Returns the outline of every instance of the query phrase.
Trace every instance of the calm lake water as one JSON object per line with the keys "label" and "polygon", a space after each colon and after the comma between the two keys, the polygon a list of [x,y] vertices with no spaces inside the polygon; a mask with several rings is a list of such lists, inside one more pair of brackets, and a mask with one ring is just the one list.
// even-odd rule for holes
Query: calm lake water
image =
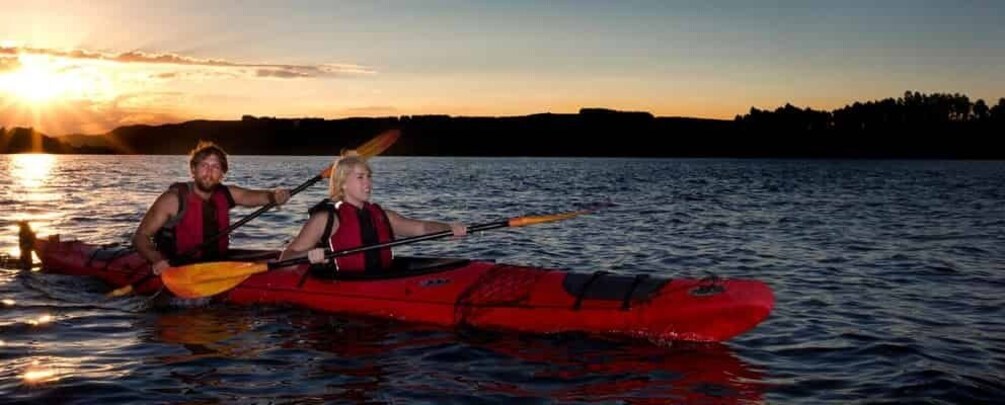
{"label": "calm lake water", "polygon": [[[449,255],[585,271],[601,270],[672,277],[718,276],[764,280],[776,291],[776,309],[762,325],[724,344],[658,344],[641,341],[615,341],[579,335],[540,336],[443,329],[331,315],[293,308],[218,306],[168,311],[151,311],[143,298],[104,299],[105,286],[87,279],[0,269],[0,395],[4,402],[119,402],[576,403],[828,403],[889,402],[1002,403],[1005,384],[1005,162],[809,160],[443,158],[378,157],[372,161],[375,172],[374,201],[412,217],[480,223],[516,216],[562,212],[597,203],[610,204],[596,213],[561,222],[487,232],[458,240],[430,241],[397,248],[399,254]],[[55,234],[97,243],[126,242],[148,205],[169,183],[188,179],[185,156],[84,156],[0,155],[0,253],[17,254],[17,220],[29,220],[40,235]],[[250,187],[295,187],[327,166],[329,158],[234,156],[227,182]],[[300,194],[279,211],[267,213],[234,232],[234,246],[279,249],[306,220],[306,208],[324,196],[322,184]],[[251,212],[238,209],[234,219]]]}

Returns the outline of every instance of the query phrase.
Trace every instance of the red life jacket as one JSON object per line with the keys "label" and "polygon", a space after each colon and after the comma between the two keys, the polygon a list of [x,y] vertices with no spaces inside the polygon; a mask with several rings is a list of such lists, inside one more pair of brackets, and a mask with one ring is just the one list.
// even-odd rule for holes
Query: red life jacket
{"label": "red life jacket", "polygon": [[[363,208],[357,208],[351,204],[326,199],[309,210],[310,214],[323,209],[329,213],[327,225],[318,246],[327,248],[333,251],[348,249],[366,245],[389,242],[394,240],[394,235],[387,215],[379,205],[365,202]],[[391,267],[393,255],[390,247],[373,249],[353,254],[336,257],[334,261],[337,270],[357,272],[386,270]],[[333,224],[333,214],[338,214],[339,224],[336,233],[331,231]]]}
{"label": "red life jacket", "polygon": [[194,184],[189,183],[176,183],[169,186],[177,191],[179,202],[179,211],[154,235],[158,250],[167,257],[173,265],[202,261],[218,260],[224,257],[229,247],[229,237],[225,236],[219,238],[217,242],[196,251],[191,251],[229,226],[229,210],[236,205],[227,187],[221,184],[216,187],[208,200],[204,200],[193,191]]}

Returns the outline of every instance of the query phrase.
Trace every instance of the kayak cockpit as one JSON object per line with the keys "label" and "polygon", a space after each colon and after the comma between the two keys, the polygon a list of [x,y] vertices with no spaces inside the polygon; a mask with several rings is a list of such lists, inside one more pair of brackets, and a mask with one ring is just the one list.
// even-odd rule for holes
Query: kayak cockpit
{"label": "kayak cockpit", "polygon": [[448,271],[465,266],[471,262],[468,258],[432,257],[400,256],[394,258],[391,269],[377,272],[337,272],[331,267],[314,266],[310,270],[310,277],[321,280],[344,281],[362,281],[395,279]]}

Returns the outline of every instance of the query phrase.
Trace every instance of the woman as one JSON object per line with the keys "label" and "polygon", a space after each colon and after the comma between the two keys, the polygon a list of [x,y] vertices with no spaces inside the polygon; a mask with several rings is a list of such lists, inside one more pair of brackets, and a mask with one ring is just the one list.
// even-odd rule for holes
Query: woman
{"label": "woman", "polygon": [[[309,209],[309,218],[298,235],[283,252],[279,260],[302,255],[305,251],[311,263],[324,263],[325,250],[335,251],[393,241],[397,238],[409,237],[450,230],[454,236],[466,236],[467,228],[462,224],[410,219],[390,210],[386,210],[369,201],[372,189],[371,169],[362,156],[351,153],[335,161],[329,187],[329,198]],[[390,268],[392,256],[390,246],[337,257],[333,260],[337,271],[378,271]]]}

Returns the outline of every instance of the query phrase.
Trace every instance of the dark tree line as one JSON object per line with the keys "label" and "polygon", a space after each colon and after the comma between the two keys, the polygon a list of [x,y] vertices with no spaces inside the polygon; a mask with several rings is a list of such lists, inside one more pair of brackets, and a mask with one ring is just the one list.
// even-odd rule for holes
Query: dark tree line
{"label": "dark tree line", "polygon": [[884,131],[926,128],[977,129],[1002,125],[1005,121],[1005,98],[1000,98],[995,106],[991,107],[981,98],[972,103],[967,95],[934,93],[930,95],[907,91],[902,98],[889,98],[878,101],[857,102],[831,112],[814,110],[809,108],[801,109],[788,104],[773,111],[769,111],[752,108],[749,114],[736,117],[736,121],[746,126],[758,126],[765,128],[802,131],[833,130],[847,132]]}
{"label": "dark tree line", "polygon": [[857,102],[830,112],[799,108],[788,104],[773,111],[752,108],[749,114],[735,117],[738,130],[773,146],[776,150],[801,155],[819,156],[935,158],[1005,158],[999,146],[1005,132],[1005,98],[1000,98],[992,108],[982,99],[972,102],[965,94],[926,94],[908,91],[900,98],[889,98],[877,101]]}

